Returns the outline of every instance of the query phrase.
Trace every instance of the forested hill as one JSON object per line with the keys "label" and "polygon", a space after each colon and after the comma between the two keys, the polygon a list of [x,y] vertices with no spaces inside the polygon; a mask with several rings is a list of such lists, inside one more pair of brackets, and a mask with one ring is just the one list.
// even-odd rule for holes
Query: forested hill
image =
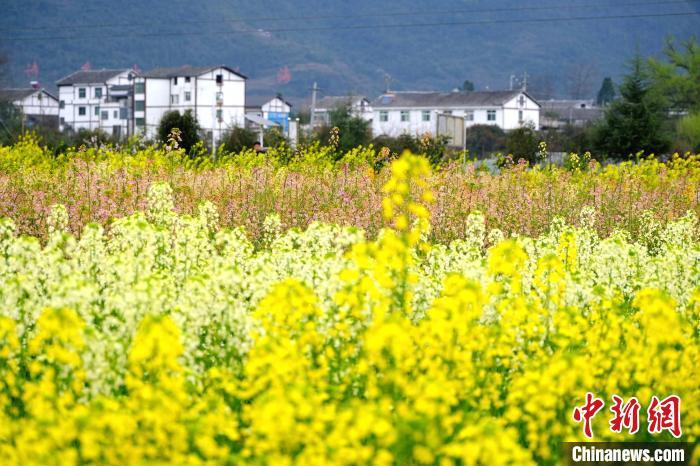
{"label": "forested hill", "polygon": [[308,96],[312,81],[317,81],[326,95],[348,92],[373,95],[383,90],[388,75],[393,89],[451,89],[470,79],[478,89],[502,89],[509,86],[511,75],[521,76],[527,71],[530,90],[543,95],[592,95],[606,74],[617,78],[624,72],[625,63],[637,51],[644,55],[661,54],[666,36],[689,37],[700,24],[700,16],[685,13],[700,12],[700,1],[601,0],[551,1],[518,0],[434,0],[426,3],[403,0],[315,0],[273,1],[213,0],[209,1],[165,0],[76,1],[72,0],[2,0],[0,17],[0,52],[9,57],[9,80],[13,85],[24,85],[38,67],[40,82],[49,87],[61,77],[89,62],[92,68],[137,66],[143,69],[160,66],[228,64],[250,77],[250,93],[282,93],[293,100]]}

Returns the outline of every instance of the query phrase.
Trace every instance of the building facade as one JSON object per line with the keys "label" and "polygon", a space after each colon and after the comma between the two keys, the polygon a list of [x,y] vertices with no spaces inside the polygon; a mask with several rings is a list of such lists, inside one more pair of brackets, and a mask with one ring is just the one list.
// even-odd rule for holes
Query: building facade
{"label": "building facade", "polygon": [[31,87],[27,88],[14,88],[0,89],[0,102],[6,102],[11,104],[18,108],[22,113],[27,125],[41,124],[55,128],[58,124],[59,102],[58,98],[42,88],[36,87]]}
{"label": "building facade", "polygon": [[134,119],[135,129],[149,138],[154,138],[163,115],[170,111],[177,111],[182,114],[188,110],[192,111],[209,142],[217,143],[228,128],[245,125],[245,95],[246,77],[228,67],[222,66],[197,67],[187,66],[172,68],[156,68],[136,78],[134,88]]}
{"label": "building facade", "polygon": [[77,131],[81,129],[94,130],[101,130],[115,137],[125,137],[133,134],[133,87],[137,73],[129,69],[104,69],[102,70],[83,70],[75,72],[58,81],[57,85],[59,90],[59,129]]}
{"label": "building facade", "polygon": [[286,101],[281,95],[272,98],[255,96],[246,98],[246,114],[252,114],[269,121],[273,122],[280,127],[284,134],[287,134],[289,130],[289,119],[291,115],[292,108],[292,104]]}
{"label": "building facade", "polygon": [[363,96],[325,96],[317,102],[313,117],[314,119],[313,126],[321,126],[331,124],[330,119],[331,112],[342,106],[349,106],[351,116],[362,118],[367,121],[371,121],[373,117],[373,113],[370,100]]}
{"label": "building facade", "polygon": [[372,103],[373,115],[371,122],[374,136],[385,135],[394,137],[404,134],[419,135],[436,133],[438,113],[449,114],[465,118],[465,129],[478,124],[498,126],[504,130],[513,130],[528,123],[538,130],[540,126],[540,104],[524,91],[517,90],[513,91],[490,91],[466,92],[462,91],[444,92],[391,92],[383,94]]}

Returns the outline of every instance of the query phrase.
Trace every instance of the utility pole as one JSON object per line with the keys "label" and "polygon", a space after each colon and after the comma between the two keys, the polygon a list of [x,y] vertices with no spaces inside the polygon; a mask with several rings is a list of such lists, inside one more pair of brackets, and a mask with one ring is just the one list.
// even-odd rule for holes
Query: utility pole
{"label": "utility pole", "polygon": [[516,76],[512,74],[510,76],[510,90],[512,91],[514,88],[514,81],[516,78]]}
{"label": "utility pole", "polygon": [[527,72],[524,72],[524,76],[522,89],[523,91],[527,91],[527,82],[528,76]]}
{"label": "utility pole", "polygon": [[313,83],[312,92],[312,97],[310,113],[310,123],[312,131],[315,125],[315,114],[317,99],[317,93],[319,89],[316,81]]}
{"label": "utility pole", "polygon": [[390,91],[390,83],[392,79],[392,77],[387,73],[386,72],[384,76],[385,84],[385,93],[389,93]]}

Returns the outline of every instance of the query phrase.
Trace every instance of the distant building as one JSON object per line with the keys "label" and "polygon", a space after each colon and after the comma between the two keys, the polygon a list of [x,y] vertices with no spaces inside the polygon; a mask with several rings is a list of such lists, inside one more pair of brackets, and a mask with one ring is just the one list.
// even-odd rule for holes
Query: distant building
{"label": "distant building", "polygon": [[223,133],[231,127],[245,125],[245,98],[246,77],[233,69],[223,65],[199,67],[187,66],[168,68],[157,68],[144,73],[136,79],[134,90],[134,112],[135,128],[151,139],[156,136],[158,126],[164,114],[170,111],[179,111],[181,114],[191,109],[207,138],[219,141]]}
{"label": "distant building", "polygon": [[543,129],[556,129],[568,126],[586,126],[602,118],[604,114],[604,108],[596,106],[594,100],[552,100],[541,101],[542,108],[541,125]]}
{"label": "distant building", "polygon": [[316,103],[316,107],[314,115],[314,126],[330,125],[330,114],[335,110],[341,106],[346,105],[350,108],[351,115],[357,117],[370,121],[373,116],[371,102],[365,96],[325,96]]}
{"label": "distant building", "polygon": [[25,123],[29,126],[36,124],[42,124],[48,126],[58,128],[59,101],[56,97],[44,89],[37,87],[30,87],[28,88],[12,88],[0,89],[0,102],[10,103],[19,109],[25,117]]}
{"label": "distant building", "polygon": [[275,97],[266,97],[254,96],[246,98],[246,115],[251,114],[275,123],[280,127],[284,134],[287,134],[289,127],[289,119],[291,115],[292,104],[286,101],[280,94]]}
{"label": "distant building", "polygon": [[76,131],[81,129],[96,130],[102,130],[116,137],[128,136],[133,133],[132,105],[133,101],[133,88],[136,72],[129,69],[101,69],[103,70],[77,71],[57,81],[59,92],[59,127],[61,131],[71,129]]}
{"label": "distant building", "polygon": [[372,126],[374,135],[386,135],[395,137],[405,133],[414,135],[435,134],[437,115],[442,113],[465,117],[465,128],[477,124],[494,125],[506,130],[512,130],[526,124],[532,124],[536,130],[540,128],[540,104],[526,92],[521,90],[511,91],[486,91],[466,92],[462,91],[444,92],[389,92],[382,95],[372,102],[373,113]]}

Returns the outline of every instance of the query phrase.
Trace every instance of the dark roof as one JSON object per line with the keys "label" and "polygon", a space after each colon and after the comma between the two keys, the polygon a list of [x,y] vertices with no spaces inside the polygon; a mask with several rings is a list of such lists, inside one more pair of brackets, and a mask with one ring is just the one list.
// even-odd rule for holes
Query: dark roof
{"label": "dark roof", "polygon": [[293,105],[282,97],[278,95],[273,96],[246,96],[246,107],[254,108],[258,108],[267,103],[275,99],[279,99],[286,104],[291,107],[293,107]]}
{"label": "dark roof", "polygon": [[527,93],[521,90],[514,90],[512,91],[482,91],[466,92],[462,91],[444,92],[390,92],[382,95],[372,102],[372,106],[376,108],[413,108],[417,107],[434,108],[465,107],[477,107],[500,106],[522,93],[526,95],[534,101]]}
{"label": "dark roof", "polygon": [[79,84],[104,83],[115,76],[130,70],[126,69],[103,69],[101,70],[93,70],[87,71],[79,70],[57,81],[57,86]]}
{"label": "dark roof", "polygon": [[549,119],[580,121],[588,122],[600,119],[604,113],[604,109],[594,105],[593,101],[565,100],[548,100],[541,103],[543,117]]}
{"label": "dark roof", "polygon": [[0,89],[0,101],[5,102],[11,102],[23,99],[37,92],[41,91],[49,96],[54,99],[57,100],[55,96],[43,89],[27,88],[8,88],[4,89]]}
{"label": "dark roof", "polygon": [[149,78],[163,78],[186,77],[196,77],[218,68],[223,68],[247,80],[247,77],[231,68],[224,65],[204,66],[198,67],[185,65],[180,67],[164,67],[156,68],[144,73],[143,76]]}
{"label": "dark roof", "polygon": [[352,104],[356,100],[366,99],[366,97],[357,95],[359,96],[326,96],[319,100],[316,104],[316,109],[333,109],[346,104]]}

